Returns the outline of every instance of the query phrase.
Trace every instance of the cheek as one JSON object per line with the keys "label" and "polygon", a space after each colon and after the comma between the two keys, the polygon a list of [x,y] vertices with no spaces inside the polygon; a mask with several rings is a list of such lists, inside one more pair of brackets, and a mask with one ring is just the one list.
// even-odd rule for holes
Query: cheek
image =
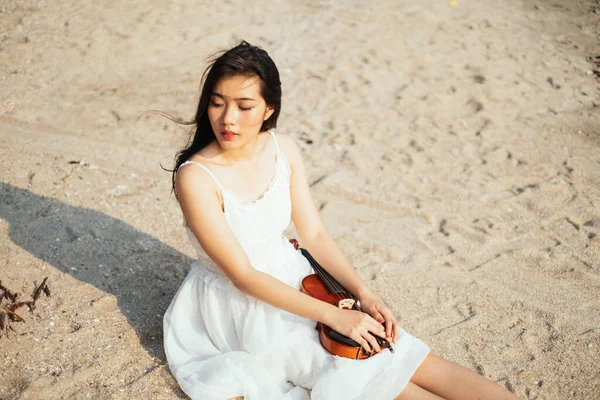
{"label": "cheek", "polygon": [[246,112],[246,122],[253,125],[262,124],[264,115],[264,110],[260,109],[254,109]]}
{"label": "cheek", "polygon": [[213,107],[209,107],[207,111],[208,116],[211,123],[213,123],[219,118],[219,114],[218,110]]}

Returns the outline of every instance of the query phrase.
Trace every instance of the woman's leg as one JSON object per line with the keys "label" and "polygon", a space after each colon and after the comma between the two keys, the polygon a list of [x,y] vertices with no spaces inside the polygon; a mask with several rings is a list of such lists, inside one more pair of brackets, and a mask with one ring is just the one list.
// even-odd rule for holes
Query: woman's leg
{"label": "woman's leg", "polygon": [[502,387],[471,370],[449,361],[430,353],[416,371],[411,380],[415,384],[447,400],[479,400],[483,399],[488,400],[514,400],[518,398],[507,390]]}
{"label": "woman's leg", "polygon": [[440,397],[430,392],[411,382],[410,381],[400,394],[395,400],[445,400]]}

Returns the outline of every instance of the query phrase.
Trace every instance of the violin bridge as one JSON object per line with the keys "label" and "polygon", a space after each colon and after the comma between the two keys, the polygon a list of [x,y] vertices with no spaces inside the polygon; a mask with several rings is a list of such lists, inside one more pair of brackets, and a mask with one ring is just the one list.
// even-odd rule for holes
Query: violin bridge
{"label": "violin bridge", "polygon": [[354,299],[350,299],[346,298],[348,299],[343,299],[339,301],[338,306],[339,308],[344,309],[351,309],[354,307],[355,301]]}

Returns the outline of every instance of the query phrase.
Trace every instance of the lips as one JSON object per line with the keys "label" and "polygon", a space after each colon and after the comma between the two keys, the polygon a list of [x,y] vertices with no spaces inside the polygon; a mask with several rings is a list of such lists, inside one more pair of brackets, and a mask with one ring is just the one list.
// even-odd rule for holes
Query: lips
{"label": "lips", "polygon": [[235,140],[238,135],[234,132],[227,130],[222,130],[221,133],[222,137],[227,141]]}

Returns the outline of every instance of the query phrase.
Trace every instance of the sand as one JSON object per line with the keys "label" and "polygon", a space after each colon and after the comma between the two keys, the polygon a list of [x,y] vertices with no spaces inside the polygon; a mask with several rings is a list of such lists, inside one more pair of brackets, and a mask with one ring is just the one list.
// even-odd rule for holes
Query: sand
{"label": "sand", "polygon": [[302,147],[314,197],[325,224],[365,281],[389,304],[407,331],[427,342],[436,353],[475,370],[526,399],[600,399],[600,112],[599,66],[592,61],[600,54],[599,2],[595,1],[407,1],[278,1],[253,5],[247,2],[148,1],[144,2],[0,0],[0,280],[26,300],[46,275],[52,296],[40,296],[35,312],[19,309],[26,322],[9,324],[13,328],[0,338],[0,399],[186,399],[170,374],[162,348],[162,316],[195,255],[183,232],[180,210],[170,191],[170,175],[159,166],[172,167],[174,153],[186,142],[187,131],[146,110],[157,109],[185,118],[192,118],[206,56],[245,39],[268,50],[280,69],[285,99],[278,129],[293,136]]}

